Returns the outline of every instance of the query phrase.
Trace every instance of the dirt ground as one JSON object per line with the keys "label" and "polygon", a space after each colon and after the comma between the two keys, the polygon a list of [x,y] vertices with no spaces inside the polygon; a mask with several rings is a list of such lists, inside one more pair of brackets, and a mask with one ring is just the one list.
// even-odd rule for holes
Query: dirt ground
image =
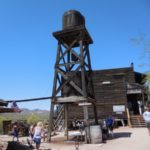
{"label": "dirt ground", "polygon": [[[49,148],[52,150],[150,150],[150,137],[148,134],[147,128],[133,128],[125,127],[121,127],[119,128],[114,130],[114,138],[112,139],[107,140],[106,143],[94,144],[85,144],[82,142],[79,143],[79,147],[75,147],[75,140],[71,139],[76,136],[75,135],[79,134],[79,132],[69,132],[69,139],[67,142],[64,138],[64,133],[62,132],[52,138],[52,142],[50,143],[42,142],[41,145],[41,150],[45,150]],[[0,138],[0,144],[3,143],[5,143],[6,145],[7,141],[13,140],[12,139],[12,137],[5,135],[1,135]],[[25,145],[27,137],[20,137],[19,141],[24,143]]]}

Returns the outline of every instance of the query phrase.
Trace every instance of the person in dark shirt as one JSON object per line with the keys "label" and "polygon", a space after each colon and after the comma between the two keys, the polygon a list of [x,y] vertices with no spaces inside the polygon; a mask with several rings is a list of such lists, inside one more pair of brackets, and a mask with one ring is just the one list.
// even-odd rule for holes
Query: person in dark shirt
{"label": "person in dark shirt", "polygon": [[13,137],[13,141],[14,141],[16,137],[17,141],[19,141],[19,129],[17,125],[15,123],[13,126],[13,134],[12,132]]}
{"label": "person in dark shirt", "polygon": [[113,135],[114,121],[113,119],[110,115],[106,120],[106,125],[109,131],[109,133],[113,139]]}

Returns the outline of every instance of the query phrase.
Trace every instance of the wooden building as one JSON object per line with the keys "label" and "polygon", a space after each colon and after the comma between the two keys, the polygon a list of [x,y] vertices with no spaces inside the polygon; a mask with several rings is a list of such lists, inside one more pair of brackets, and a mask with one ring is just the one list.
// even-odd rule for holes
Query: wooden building
{"label": "wooden building", "polygon": [[[104,119],[111,115],[117,119],[121,119],[125,121],[130,125],[131,123],[131,117],[136,115],[137,116],[141,115],[143,111],[144,106],[146,102],[147,98],[142,82],[145,76],[144,74],[140,73],[134,71],[133,65],[129,66],[131,67],[121,68],[112,69],[100,70],[94,70],[92,73],[92,77],[95,96],[96,97],[92,97],[97,101],[95,101],[97,110],[97,115],[99,120]],[[74,105],[70,104],[68,104],[69,113],[68,114],[68,118],[71,122],[74,118],[81,120],[83,119],[83,110],[82,106],[80,107],[79,108],[79,104]],[[78,96],[78,94],[73,88],[68,85],[64,89],[63,87],[62,94],[64,96]],[[89,105],[89,117],[92,122],[93,116],[94,118],[93,113],[92,105]],[[78,74],[75,79],[76,83],[76,84],[80,85],[80,79]],[[90,96],[90,89],[89,85],[87,85],[88,89],[88,93]],[[87,79],[88,81],[88,76]]]}

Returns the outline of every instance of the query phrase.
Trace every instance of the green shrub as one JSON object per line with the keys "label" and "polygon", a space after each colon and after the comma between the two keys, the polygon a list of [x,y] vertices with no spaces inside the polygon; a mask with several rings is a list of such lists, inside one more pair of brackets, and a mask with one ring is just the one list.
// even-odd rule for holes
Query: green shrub
{"label": "green shrub", "polygon": [[32,113],[27,119],[27,123],[29,124],[33,124],[38,122],[40,119],[38,116]]}
{"label": "green shrub", "polygon": [[3,121],[6,119],[4,117],[0,116],[0,135],[2,133],[3,129]]}

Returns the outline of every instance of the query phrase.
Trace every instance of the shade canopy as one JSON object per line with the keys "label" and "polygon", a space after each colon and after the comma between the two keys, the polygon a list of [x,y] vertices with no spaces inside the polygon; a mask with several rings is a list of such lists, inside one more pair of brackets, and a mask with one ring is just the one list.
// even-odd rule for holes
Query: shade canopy
{"label": "shade canopy", "polygon": [[0,106],[7,106],[8,104],[9,103],[1,99],[0,100]]}

